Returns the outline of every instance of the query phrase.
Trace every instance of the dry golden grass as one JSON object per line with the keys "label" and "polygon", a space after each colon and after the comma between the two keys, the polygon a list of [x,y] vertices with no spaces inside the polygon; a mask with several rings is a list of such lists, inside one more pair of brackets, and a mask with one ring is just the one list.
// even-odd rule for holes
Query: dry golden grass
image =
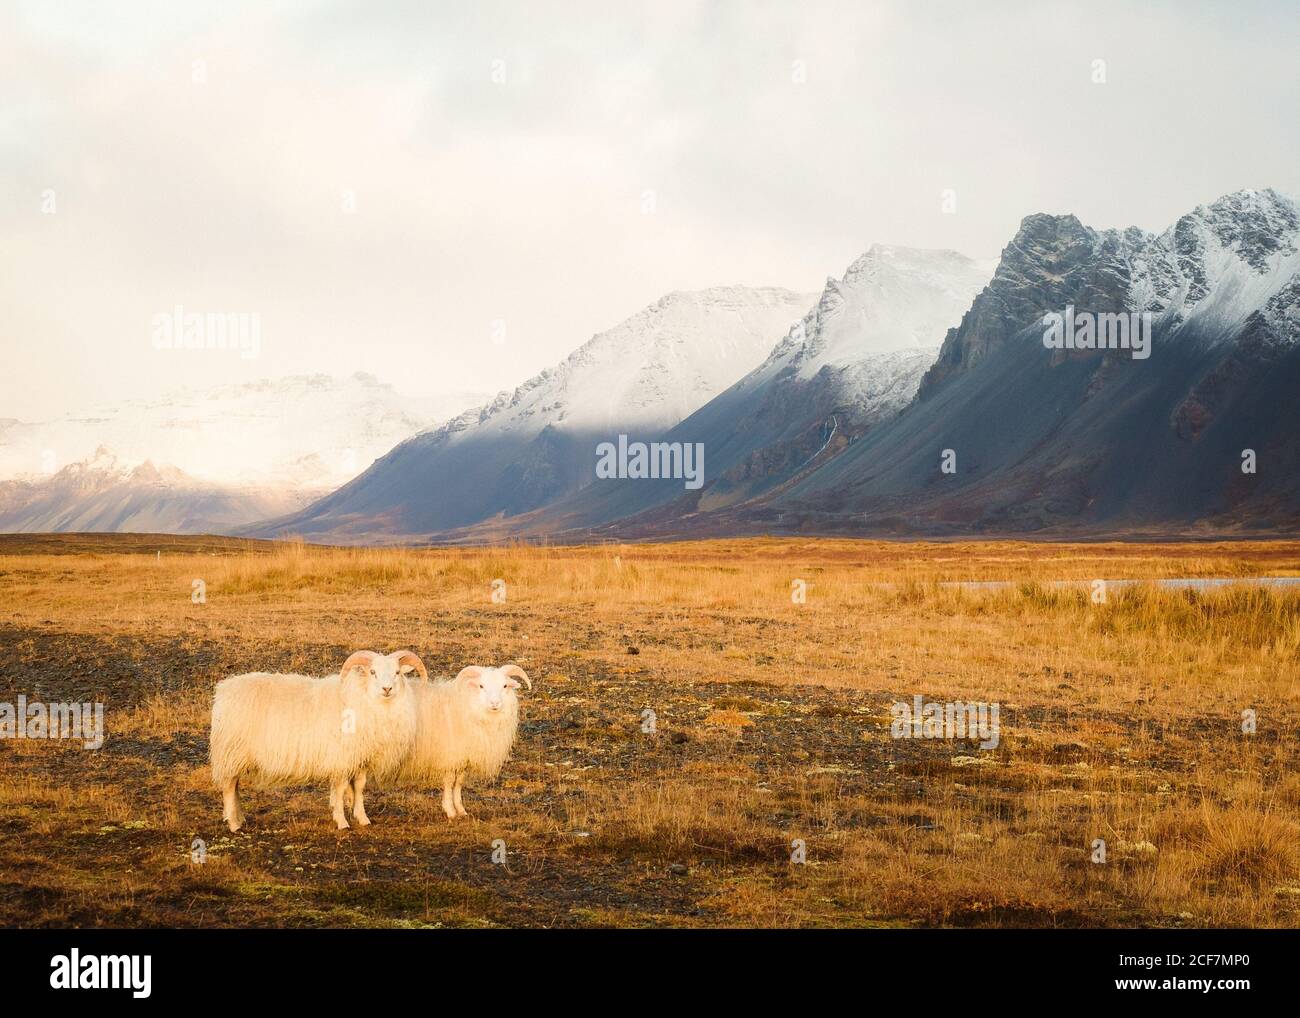
{"label": "dry golden grass", "polygon": [[[1238,586],[1196,592],[1125,586],[1095,605],[1083,580],[1300,575],[1300,544],[1287,542],[1154,545],[870,542],[790,539],[617,546],[466,549],[337,549],[210,540],[86,538],[0,541],[0,697],[105,701],[110,739],[97,753],[62,743],[0,741],[0,919],[4,924],[545,925],[1288,925],[1300,920],[1300,781],[1297,757],[1300,590]],[[431,795],[377,791],[370,830],[333,833],[320,788],[250,794],[248,831],[227,836],[204,764],[211,687],[225,675],[261,667],[324,674],[350,649],[411,647],[442,675],[469,663],[521,662],[535,680],[516,757],[498,784],[466,793],[474,821],[448,825]],[[1002,705],[999,747],[890,738],[890,704],[919,694],[932,701],[983,700]],[[1008,580],[1006,589],[968,589],[945,583]],[[491,863],[491,843],[507,842],[507,866]],[[206,863],[190,862],[193,838],[206,842]],[[1095,838],[1106,840],[1106,864],[1091,862]],[[807,863],[790,863],[795,838],[806,845]],[[793,581],[807,583],[807,603],[792,602]],[[1245,709],[1256,712],[1257,732],[1242,734]],[[505,580],[506,601],[492,602],[495,579]],[[206,602],[192,600],[195,579],[206,585]]]}

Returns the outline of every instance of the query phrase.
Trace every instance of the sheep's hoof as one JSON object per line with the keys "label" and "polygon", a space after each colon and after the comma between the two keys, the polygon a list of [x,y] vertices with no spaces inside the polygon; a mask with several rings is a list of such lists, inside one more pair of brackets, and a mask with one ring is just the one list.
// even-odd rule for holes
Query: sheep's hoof
{"label": "sheep's hoof", "polygon": [[344,830],[349,829],[350,826],[346,819],[340,819],[336,821],[337,830],[341,831]]}
{"label": "sheep's hoof", "polygon": [[242,819],[238,821],[232,820],[227,820],[228,827],[231,833],[237,833],[243,825],[243,821]]}
{"label": "sheep's hoof", "polygon": [[357,817],[354,813],[354,818],[356,821],[357,825],[362,827],[371,825],[371,822],[367,816],[363,814]]}

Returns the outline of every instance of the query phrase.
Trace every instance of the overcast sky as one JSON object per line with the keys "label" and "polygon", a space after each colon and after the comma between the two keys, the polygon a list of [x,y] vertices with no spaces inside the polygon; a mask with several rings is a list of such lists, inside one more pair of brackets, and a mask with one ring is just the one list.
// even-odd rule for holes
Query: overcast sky
{"label": "overcast sky", "polygon": [[[511,387],[670,290],[739,283],[815,291],[873,242],[957,249],[978,257],[995,257],[1028,212],[1073,212],[1089,225],[1162,229],[1192,206],[1245,186],[1300,192],[1300,94],[1295,3],[702,3],[272,2],[0,2],[0,416],[37,420],[104,400],[294,373],[370,371],[410,392]],[[153,317],[180,304],[186,311],[260,314],[261,356],[154,349]],[[956,191],[956,214],[944,214],[941,193]]]}

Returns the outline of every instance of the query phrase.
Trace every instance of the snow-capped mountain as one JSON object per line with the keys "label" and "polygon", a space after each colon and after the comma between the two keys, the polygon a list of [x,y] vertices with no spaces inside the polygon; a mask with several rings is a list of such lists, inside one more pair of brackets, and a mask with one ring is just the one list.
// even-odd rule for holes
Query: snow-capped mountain
{"label": "snow-capped mountain", "polygon": [[838,367],[855,364],[872,354],[904,350],[937,349],[941,339],[989,279],[995,266],[950,250],[929,250],[876,244],[849,266],[841,280],[829,278],[818,304],[804,317],[802,335],[795,331],[773,351],[770,362],[795,367],[800,378],[811,378],[825,366]]}
{"label": "snow-capped mountain", "polygon": [[1275,342],[1296,341],[1296,273],[1300,266],[1300,213],[1294,200],[1270,189],[1241,191],[1196,208],[1158,237],[1149,239],[1133,257],[1127,302],[1132,309],[1157,311],[1172,325],[1198,324],[1224,338],[1237,334],[1254,313]]}
{"label": "snow-capped mountain", "polygon": [[593,337],[559,365],[532,378],[512,392],[503,392],[486,408],[470,411],[444,429],[450,433],[469,425],[485,433],[536,432],[547,426],[567,430],[606,430],[615,425],[647,431],[661,431],[673,425],[743,375],[766,350],[775,329],[786,329],[807,297],[777,288],[754,289],[735,286],[692,292],[674,292],[610,330]]}
{"label": "snow-capped mountain", "polygon": [[772,492],[839,452],[870,428],[898,413],[911,401],[948,328],[957,323],[994,268],[951,250],[925,250],[876,244],[849,266],[842,279],[829,278],[819,299],[753,371],[672,429],[667,440],[704,444],[706,487],[690,494],[677,481],[602,482],[555,508],[546,526],[593,526],[660,506],[659,519],[711,512]]}
{"label": "snow-capped mountain", "polygon": [[625,434],[652,440],[751,370],[806,307],[810,297],[782,289],[733,286],[671,294],[581,346],[563,362],[479,408],[400,445],[353,482],[303,512],[251,532],[351,536],[381,533],[426,534],[528,512],[586,486],[594,477],[597,443]]}
{"label": "snow-capped mountain", "polygon": [[0,481],[0,533],[27,532],[224,533],[249,521],[299,508],[313,496],[311,490],[277,487],[221,485],[198,480],[173,467],[156,468],[150,461],[128,467],[102,447],[92,456],[63,468],[47,479]]}
{"label": "snow-capped mountain", "polygon": [[[786,407],[812,398],[849,414],[882,416],[901,408],[913,395],[921,373],[935,357],[943,336],[958,320],[993,272],[993,266],[950,250],[926,250],[876,244],[849,266],[842,279],[829,278],[819,301],[772,351],[764,363],[738,384],[737,389],[749,393],[755,415],[764,405]],[[786,425],[807,424],[786,418]]]}
{"label": "snow-capped mountain", "polygon": [[294,510],[350,479],[396,443],[453,415],[482,396],[472,392],[420,399],[406,397],[367,374],[345,378],[318,375],[289,377],[199,391],[184,390],[149,399],[107,404],[44,422],[0,421],[0,531],[110,530],[220,531]]}
{"label": "snow-capped mountain", "polygon": [[1226,342],[1248,332],[1264,345],[1284,345],[1296,342],[1297,272],[1300,266],[1300,211],[1295,200],[1271,189],[1239,191],[1197,208],[1158,235],[1133,227],[1123,230],[1095,230],[1081,224],[1075,216],[1029,215],[1003,256],[988,292],[971,307],[969,318],[947,340],[925,386],[978,363],[992,345],[1005,342],[1008,335],[1071,303],[1081,310],[1150,312],[1166,343],[1186,334]]}
{"label": "snow-capped mountain", "polygon": [[[833,439],[846,444],[867,426],[892,417],[912,400],[924,372],[935,359],[942,338],[993,274],[993,265],[950,250],[926,250],[876,244],[852,264],[840,281],[830,277],[819,301],[759,368],[737,386],[747,406],[743,421],[725,426],[750,436],[741,446],[732,446],[715,425],[713,466],[720,474],[739,466],[739,475],[748,475],[745,460],[772,460],[772,446],[794,442],[796,453],[809,447],[821,453]],[[763,485],[728,485],[725,475],[705,503],[717,504],[728,487],[751,494],[787,478],[765,472]]]}

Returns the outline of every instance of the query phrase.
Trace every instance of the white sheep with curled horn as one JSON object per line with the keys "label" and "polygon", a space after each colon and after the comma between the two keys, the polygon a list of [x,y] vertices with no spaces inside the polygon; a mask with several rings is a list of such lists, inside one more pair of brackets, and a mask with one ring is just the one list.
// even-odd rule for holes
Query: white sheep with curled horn
{"label": "white sheep with curled horn", "polygon": [[518,731],[519,706],[516,694],[521,679],[531,691],[531,680],[521,667],[511,664],[501,667],[468,666],[451,681],[412,683],[416,706],[417,732],[410,752],[396,768],[376,769],[378,779],[402,786],[441,786],[442,807],[449,820],[468,815],[462,801],[462,788],[466,777],[487,781],[494,780],[509,757]]}
{"label": "white sheep with curled horn", "polygon": [[389,770],[398,766],[412,748],[416,730],[416,702],[406,676],[414,670],[426,681],[429,673],[417,655],[404,649],[385,656],[373,651],[358,651],[349,656],[338,674],[319,679],[293,674],[249,673],[228,678],[217,685],[213,700],[210,757],[213,780],[224,796],[223,818],[234,833],[246,822],[238,797],[240,783],[248,776],[263,786],[288,785],[323,779],[329,781],[331,813],[338,829],[346,829],[345,796],[351,791],[353,816],[361,827],[370,824],[363,802],[366,769]]}

